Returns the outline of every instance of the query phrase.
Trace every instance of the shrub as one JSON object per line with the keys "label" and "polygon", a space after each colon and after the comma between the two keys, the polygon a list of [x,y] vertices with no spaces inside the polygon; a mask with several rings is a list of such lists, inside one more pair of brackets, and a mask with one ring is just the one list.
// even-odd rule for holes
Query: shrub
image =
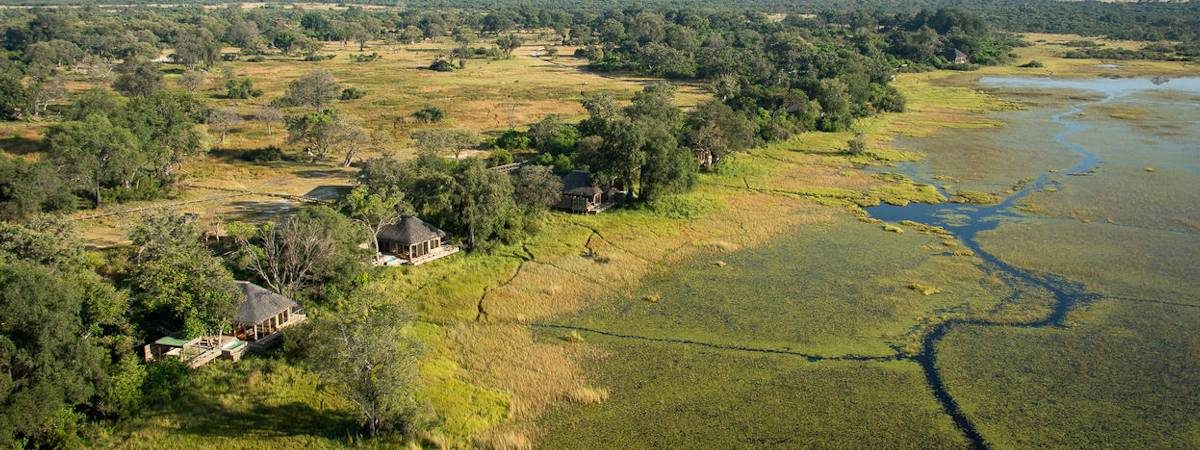
{"label": "shrub", "polygon": [[1044,64],[1039,61],[1035,60],[1032,60],[1028,62],[1019,66],[1019,67],[1024,68],[1040,68],[1044,67]]}
{"label": "shrub", "polygon": [[528,134],[515,130],[510,129],[501,134],[495,141],[495,145],[502,149],[525,149],[529,147],[530,141]]}
{"label": "shrub", "polygon": [[285,156],[283,152],[279,147],[272,145],[262,148],[246,151],[240,155],[240,159],[251,162],[257,162],[257,163],[282,161]]}
{"label": "shrub", "polygon": [[378,60],[382,58],[382,56],[375,52],[368,54],[353,54],[349,55],[350,60],[354,62],[372,62]]}
{"label": "shrub", "polygon": [[304,61],[315,62],[324,61],[333,59],[336,55],[331,54],[327,55],[315,54],[311,54],[304,57]]}
{"label": "shrub", "polygon": [[455,67],[452,62],[448,59],[443,57],[439,57],[433,61],[429,67],[432,70],[442,72],[449,72],[455,70]]}
{"label": "shrub", "polygon": [[432,106],[427,106],[417,111],[412,114],[413,118],[419,122],[424,123],[438,123],[445,119],[445,111],[440,108]]}
{"label": "shrub", "polygon": [[339,97],[339,99],[344,101],[348,100],[352,100],[359,99],[365,96],[367,92],[363,90],[353,87],[350,87],[343,89]]}
{"label": "shrub", "polygon": [[514,163],[514,156],[510,151],[503,149],[499,149],[492,152],[488,159],[490,166],[497,166]]}
{"label": "shrub", "polygon": [[254,88],[251,78],[243,78],[241,79],[231,79],[226,82],[226,97],[232,99],[247,99],[263,95],[263,90]]}
{"label": "shrub", "polygon": [[265,61],[265,57],[261,55],[256,55],[246,59],[247,62],[261,62]]}

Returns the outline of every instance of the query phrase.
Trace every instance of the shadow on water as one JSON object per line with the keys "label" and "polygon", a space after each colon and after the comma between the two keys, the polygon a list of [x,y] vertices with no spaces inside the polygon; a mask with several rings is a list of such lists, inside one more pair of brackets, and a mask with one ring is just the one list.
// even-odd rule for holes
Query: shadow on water
{"label": "shadow on water", "polygon": [[[1055,299],[1053,311],[1044,318],[1024,323],[1013,324],[977,319],[955,319],[944,322],[930,330],[923,339],[921,352],[911,358],[921,365],[928,383],[945,411],[965,435],[974,449],[988,448],[988,444],[948,391],[936,366],[936,345],[953,327],[963,325],[1037,328],[1062,326],[1075,305],[1093,300],[1099,296],[1085,291],[1082,286],[1052,274],[1036,274],[1014,267],[983,249],[977,241],[978,233],[994,229],[1005,219],[1017,218],[1021,214],[1014,209],[1016,203],[1030,194],[1056,182],[1049,179],[1050,173],[1044,173],[995,205],[984,206],[954,203],[930,204],[913,203],[907,206],[883,205],[866,209],[872,217],[890,222],[911,221],[944,227],[981,259],[986,271],[999,275],[1010,283],[1022,283],[1046,289]],[[1066,80],[1022,78],[1001,78],[983,77],[981,83],[1007,87],[1025,87],[1035,89],[1064,89],[1098,91],[1104,94],[1100,100],[1079,103],[1052,117],[1050,121],[1064,128],[1055,137],[1056,142],[1078,155],[1079,161],[1062,173],[1071,176],[1087,175],[1104,162],[1096,154],[1068,138],[1089,128],[1086,124],[1071,120],[1088,106],[1104,103],[1136,91],[1167,88],[1200,92],[1200,78],[1184,78],[1168,87],[1148,79],[1086,80]],[[945,195],[947,191],[941,183],[917,173],[914,166],[906,165],[901,168],[913,179],[933,185]]]}

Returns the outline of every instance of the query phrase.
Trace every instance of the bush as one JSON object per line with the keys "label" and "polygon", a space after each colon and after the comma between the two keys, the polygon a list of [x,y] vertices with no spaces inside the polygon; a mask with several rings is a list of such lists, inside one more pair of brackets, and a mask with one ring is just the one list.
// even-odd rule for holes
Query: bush
{"label": "bush", "polygon": [[509,129],[496,138],[495,146],[504,149],[527,149],[530,145],[530,139],[527,133]]}
{"label": "bush", "polygon": [[438,57],[440,58],[435,59],[429,67],[432,70],[442,72],[447,72],[454,71],[455,67],[451,61],[443,57]]}
{"label": "bush", "polygon": [[354,87],[350,87],[343,89],[338,99],[345,101],[348,100],[352,100],[359,99],[365,96],[367,93],[366,91]]}
{"label": "bush", "polygon": [[427,106],[417,111],[412,114],[413,118],[419,122],[424,123],[437,123],[443,121],[446,115],[444,110],[440,108],[432,106]]}
{"label": "bush", "polygon": [[263,94],[263,90],[254,88],[251,78],[244,78],[240,79],[232,79],[227,81],[226,86],[226,97],[230,99],[247,99],[257,97]]}
{"label": "bush", "polygon": [[1035,60],[1032,60],[1028,62],[1019,66],[1019,67],[1024,68],[1040,68],[1044,67],[1044,64],[1039,61]]}
{"label": "bush", "polygon": [[272,145],[269,146],[244,152],[240,155],[240,159],[251,162],[261,163],[282,161],[285,157],[284,153],[279,147]]}
{"label": "bush", "polygon": [[378,60],[382,58],[382,56],[375,52],[369,54],[355,54],[349,55],[350,60],[354,62],[372,62]]}
{"label": "bush", "polygon": [[333,59],[336,55],[331,54],[327,55],[316,54],[313,54],[305,56],[304,61],[316,62],[329,60]]}
{"label": "bush", "polygon": [[142,386],[145,404],[151,405],[164,403],[175,399],[182,392],[188,376],[188,370],[185,364],[175,359],[165,359],[147,365],[145,377]]}
{"label": "bush", "polygon": [[262,55],[256,55],[246,59],[247,62],[261,62],[265,61],[265,57]]}
{"label": "bush", "polygon": [[221,57],[223,61],[236,61],[240,59],[240,55],[237,53],[222,53]]}
{"label": "bush", "polygon": [[489,165],[494,166],[498,166],[514,163],[514,156],[510,151],[503,149],[499,149],[492,152],[490,156],[488,157]]}
{"label": "bush", "polygon": [[575,168],[574,165],[569,156],[565,154],[554,155],[548,154],[542,154],[538,159],[538,164],[551,167],[556,174],[563,175],[569,172]]}

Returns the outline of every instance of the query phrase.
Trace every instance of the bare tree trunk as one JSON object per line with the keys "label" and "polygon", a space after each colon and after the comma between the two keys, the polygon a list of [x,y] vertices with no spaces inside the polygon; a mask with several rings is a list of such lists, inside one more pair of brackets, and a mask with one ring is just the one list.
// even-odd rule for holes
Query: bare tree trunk
{"label": "bare tree trunk", "polygon": [[350,167],[354,156],[356,152],[355,148],[348,149],[344,160],[342,166],[345,167]]}

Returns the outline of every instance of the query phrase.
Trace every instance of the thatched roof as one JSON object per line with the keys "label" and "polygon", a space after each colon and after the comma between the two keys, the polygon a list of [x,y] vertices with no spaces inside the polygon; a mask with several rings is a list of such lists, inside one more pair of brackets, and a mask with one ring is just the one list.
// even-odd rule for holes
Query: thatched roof
{"label": "thatched roof", "polygon": [[949,60],[954,61],[960,58],[967,59],[969,56],[965,53],[961,51],[957,48],[951,48],[946,50],[945,54],[945,58]]}
{"label": "thatched roof", "polygon": [[238,281],[237,285],[246,298],[239,306],[234,320],[237,322],[254,324],[275,316],[284,311],[299,306],[296,302],[284,296],[247,281]]}
{"label": "thatched roof", "polygon": [[596,186],[591,181],[590,176],[587,172],[579,170],[574,170],[562,177],[563,187],[563,193],[568,194],[587,196],[593,196],[602,193],[602,190]]}
{"label": "thatched roof", "polygon": [[395,224],[385,225],[380,231],[377,238],[381,241],[397,242],[402,245],[410,245],[430,240],[436,238],[445,239],[446,233],[430,224],[414,216],[404,216]]}

